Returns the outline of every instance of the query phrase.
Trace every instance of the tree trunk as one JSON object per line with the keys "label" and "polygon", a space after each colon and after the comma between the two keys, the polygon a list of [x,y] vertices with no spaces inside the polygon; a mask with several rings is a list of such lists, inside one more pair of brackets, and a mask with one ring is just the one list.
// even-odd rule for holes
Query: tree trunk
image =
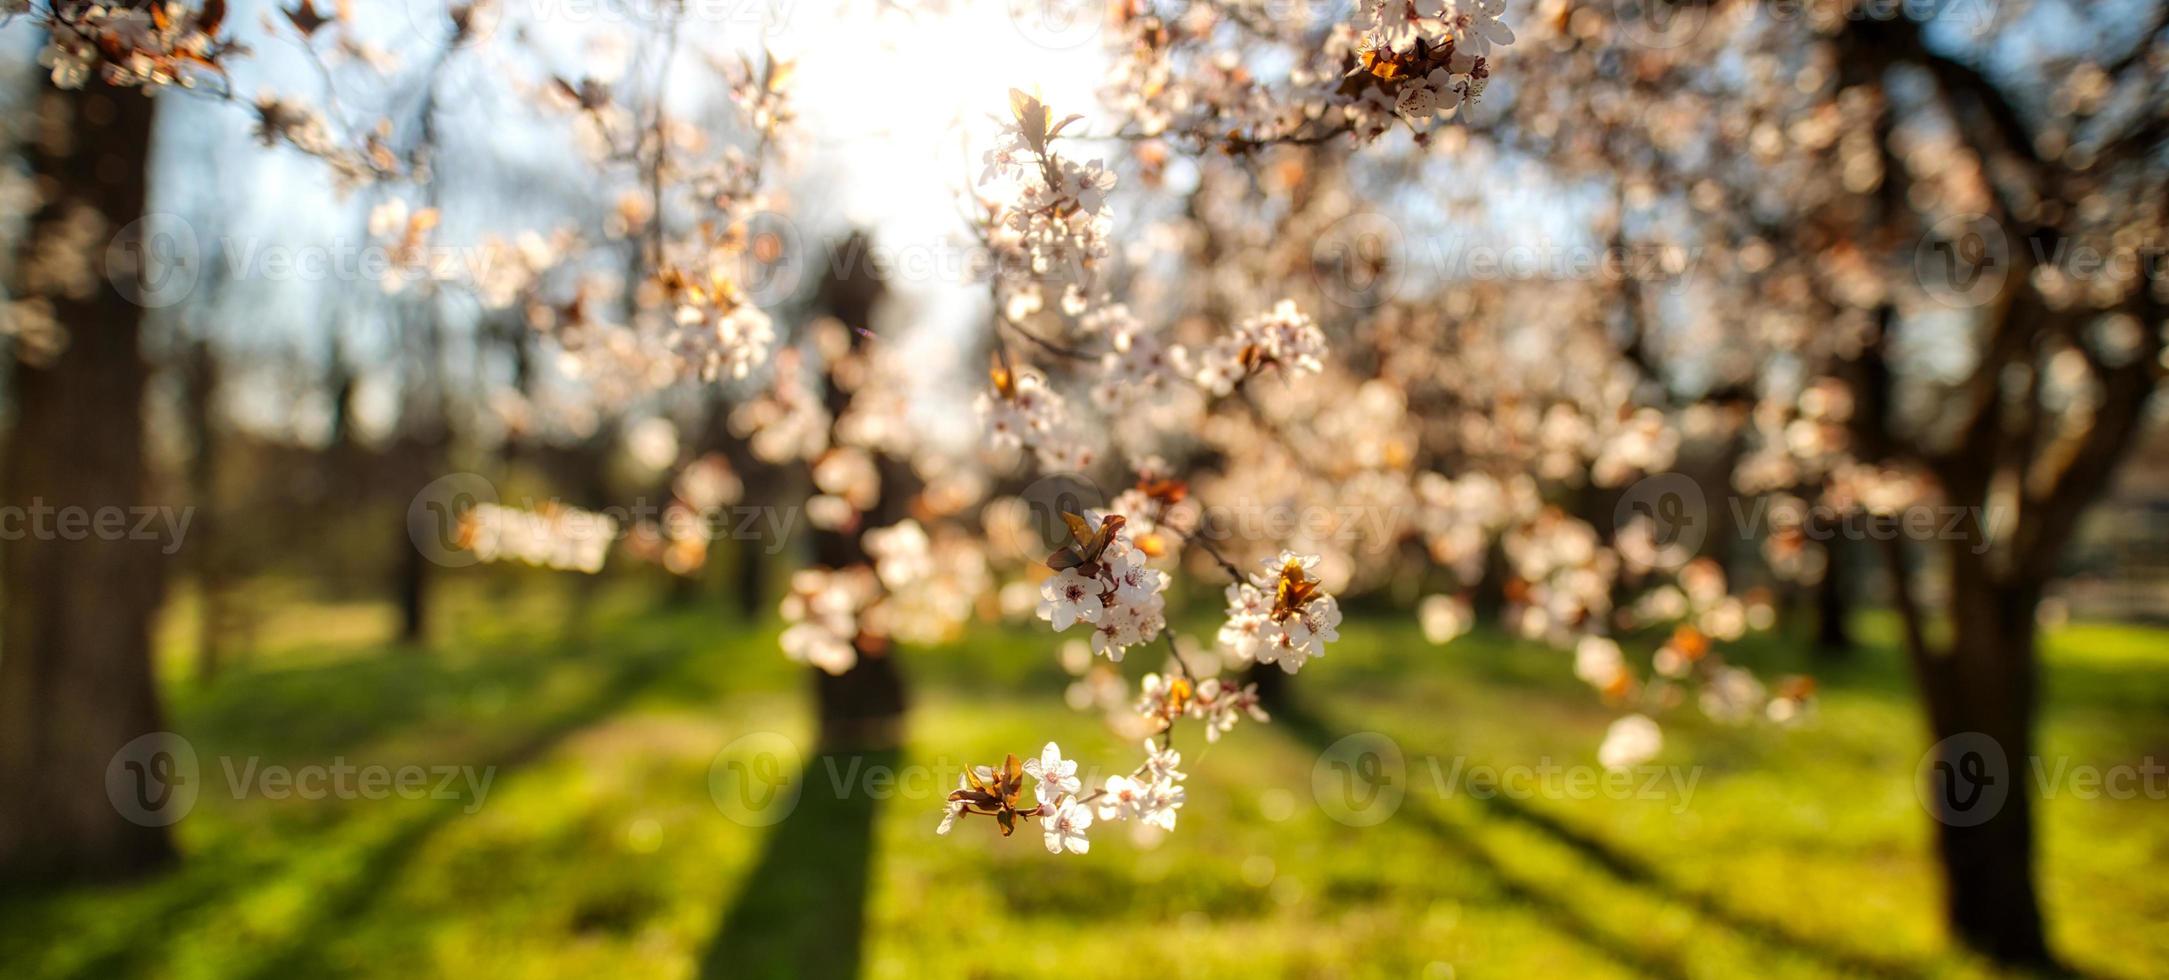
{"label": "tree trunk", "polygon": [[[822,751],[859,751],[892,749],[900,745],[907,702],[895,647],[885,639],[862,639],[856,664],[841,676],[813,670]],[[840,530],[816,530],[812,544],[816,564],[837,570],[868,562],[859,536],[866,526],[887,526],[909,515],[908,501],[918,491],[918,479],[907,464],[884,455],[876,457],[881,486],[879,502],[860,524]],[[815,305],[851,327],[866,328],[884,291],[877,269],[866,258],[869,240],[856,231],[832,250],[828,272],[823,278]],[[832,419],[842,418],[852,396],[830,373],[825,382],[824,403]],[[848,340],[853,350],[863,349],[868,335],[855,329]],[[755,556],[747,553],[745,565],[760,566]],[[741,574],[761,574],[765,572],[741,567]],[[840,443],[832,427],[831,445]]]}
{"label": "tree trunk", "polygon": [[[80,519],[147,505],[143,406],[147,369],[138,344],[144,312],[115,283],[141,286],[155,274],[139,249],[112,260],[106,245],[142,215],[154,102],[138,92],[113,90],[94,80],[78,93],[42,92],[46,120],[32,141],[31,163],[47,196],[24,243],[28,255],[49,247],[87,252],[89,279],[22,283],[18,297],[47,299],[68,335],[67,347],[46,365],[19,364],[15,377],[15,426],[5,450],[5,503],[53,522],[6,543],[0,574],[7,609],[0,644],[0,880],[14,882],[115,877],[140,872],[174,858],[170,838],[158,819],[129,819],[107,793],[108,768],[124,745],[163,727],[151,661],[151,626],[162,591],[160,542],[81,525]],[[102,219],[93,236],[79,233],[90,214]],[[170,249],[172,242],[142,242],[142,247]]]}
{"label": "tree trunk", "polygon": [[738,613],[746,622],[757,622],[772,609],[768,599],[768,545],[759,537],[745,537],[736,542],[735,564],[732,573]]}
{"label": "tree trunk", "polygon": [[[904,680],[894,646],[885,639],[862,640],[856,664],[840,676],[812,669],[822,751],[875,751],[893,749],[901,745],[904,713],[907,707]],[[883,456],[879,461],[883,495],[874,512],[864,515],[873,526],[884,526],[900,518],[905,509],[902,503],[911,496],[909,467]],[[816,564],[839,569],[869,561],[861,543],[859,527],[840,531],[816,531],[813,542]]]}
{"label": "tree trunk", "polygon": [[855,666],[839,676],[813,669],[822,751],[893,749],[901,743],[903,717],[906,705],[903,679],[895,658],[884,651],[872,655],[863,650]]}
{"label": "tree trunk", "polygon": [[1926,768],[1930,808],[1937,821],[1938,849],[1943,867],[1948,924],[1956,940],[2004,965],[2053,967],[2034,880],[2031,767],[2037,669],[2035,625],[2038,585],[1999,583],[1980,558],[1959,545],[1951,548],[1949,615],[1953,635],[1950,650],[1920,666],[1936,749]]}
{"label": "tree trunk", "polygon": [[210,681],[219,674],[230,615],[227,608],[227,584],[216,526],[217,475],[217,435],[213,409],[218,387],[218,363],[208,340],[197,339],[182,354],[186,381],[183,416],[191,437],[191,456],[188,469],[189,495],[196,512],[189,526],[198,594],[197,675],[200,681]]}
{"label": "tree trunk", "polygon": [[418,646],[427,640],[427,580],[430,574],[430,560],[410,539],[406,513],[399,513],[399,536],[397,540],[399,559],[395,585],[396,599],[400,612],[399,642],[404,645]]}
{"label": "tree trunk", "polygon": [[1244,683],[1255,685],[1262,705],[1270,711],[1289,708],[1291,695],[1290,674],[1274,664],[1253,663],[1244,672]]}
{"label": "tree trunk", "polygon": [[1846,564],[1847,555],[1839,535],[1833,534],[1825,540],[1826,564],[1822,579],[1814,588],[1816,623],[1814,650],[1822,659],[1831,660],[1845,659],[1854,649],[1854,641],[1850,629],[1851,595],[1849,590],[1851,571]]}

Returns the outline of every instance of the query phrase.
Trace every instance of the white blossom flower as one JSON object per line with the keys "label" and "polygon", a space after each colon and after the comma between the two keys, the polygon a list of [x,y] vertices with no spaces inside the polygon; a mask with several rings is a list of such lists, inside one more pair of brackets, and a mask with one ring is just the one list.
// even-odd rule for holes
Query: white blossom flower
{"label": "white blossom flower", "polygon": [[1436,114],[1439,104],[1438,93],[1424,81],[1412,80],[1401,89],[1396,98],[1395,111],[1412,121],[1428,121]]}
{"label": "white blossom flower", "polygon": [[[1166,573],[1148,566],[1142,553],[1135,549],[1126,533],[1118,531],[1109,538],[1095,560],[1059,572],[1043,583],[1038,615],[1060,631],[1077,622],[1086,622],[1094,628],[1090,643],[1093,652],[1119,663],[1129,648],[1156,640],[1165,628],[1165,592],[1172,578]],[[1090,514],[1085,521],[1096,532],[1106,518]]]}
{"label": "white blossom flower", "polygon": [[1148,757],[1143,768],[1152,781],[1173,780],[1178,781],[1186,779],[1186,775],[1178,770],[1181,760],[1181,754],[1170,747],[1164,747],[1148,740],[1143,744]]}
{"label": "white blossom flower", "polygon": [[[1189,714],[1204,720],[1204,731],[1208,743],[1215,742],[1245,715],[1261,723],[1269,720],[1256,685],[1226,683],[1217,678],[1208,678],[1198,684],[1195,696],[1188,708]],[[1179,780],[1185,777],[1176,772],[1172,777]]]}
{"label": "white blossom flower", "polygon": [[1307,638],[1299,638],[1293,631],[1298,625],[1273,623],[1268,626],[1264,642],[1260,646],[1257,656],[1258,663],[1277,664],[1285,673],[1294,674],[1313,656]]}
{"label": "white blossom flower", "polygon": [[[942,817],[936,831],[938,835],[947,835],[951,830],[959,817],[964,813],[966,805],[962,800],[947,800],[944,804]],[[966,778],[960,773],[957,789],[961,791],[969,788],[969,784]]]}
{"label": "white blossom flower", "polygon": [[1061,757],[1058,745],[1051,741],[1044,746],[1041,757],[1024,760],[1023,772],[1038,781],[1034,792],[1041,805],[1052,805],[1058,799],[1076,794],[1082,786],[1077,774],[1078,764],[1073,760],[1066,760]]}
{"label": "white blossom flower", "polygon": [[1138,814],[1149,792],[1148,783],[1121,775],[1113,775],[1106,779],[1102,793],[1095,802],[1099,821],[1108,822],[1124,819]]}
{"label": "white blossom flower", "polygon": [[1228,621],[1219,633],[1220,646],[1238,658],[1279,665],[1285,672],[1294,673],[1311,658],[1324,656],[1326,643],[1337,640],[1342,617],[1335,598],[1319,590],[1319,581],[1310,574],[1322,558],[1284,551],[1262,563],[1264,571],[1253,575],[1251,582],[1232,585],[1226,591]]}
{"label": "white blossom flower", "polygon": [[1269,366],[1276,366],[1292,375],[1322,372],[1326,346],[1324,336],[1314,322],[1298,310],[1292,300],[1282,300],[1267,312],[1245,320],[1200,352],[1195,378],[1198,384],[1216,395],[1228,395],[1238,383]]}
{"label": "white blossom flower", "polygon": [[1138,819],[1143,823],[1169,831],[1174,831],[1177,816],[1176,812],[1184,805],[1186,794],[1183,787],[1171,781],[1161,780],[1151,783],[1145,790],[1136,808]]}
{"label": "white blossom flower", "polygon": [[1246,662],[1255,660],[1266,638],[1271,603],[1265,592],[1249,582],[1229,584],[1224,592],[1227,603],[1226,621],[1217,634],[1217,641],[1221,650],[1239,660]]}
{"label": "white blossom flower", "polygon": [[1509,27],[1498,19],[1505,9],[1505,0],[1455,0],[1452,24],[1455,30],[1457,51],[1481,57],[1489,55],[1491,45],[1508,46],[1516,39]]}
{"label": "white blossom flower", "polygon": [[1314,657],[1325,655],[1325,643],[1339,640],[1338,627],[1344,619],[1334,596],[1322,594],[1300,608],[1290,619],[1288,625],[1289,634]]}
{"label": "white blossom flower", "polygon": [[1102,601],[1099,581],[1072,568],[1057,573],[1046,580],[1041,587],[1042,600],[1037,609],[1038,617],[1051,623],[1057,632],[1065,631],[1076,622],[1099,623],[1106,609]]}
{"label": "white blossom flower", "polygon": [[1083,854],[1089,851],[1089,842],[1085,834],[1094,821],[1091,808],[1077,801],[1076,797],[1064,797],[1051,813],[1043,815],[1045,840],[1050,853],[1059,854],[1066,848],[1072,853]]}

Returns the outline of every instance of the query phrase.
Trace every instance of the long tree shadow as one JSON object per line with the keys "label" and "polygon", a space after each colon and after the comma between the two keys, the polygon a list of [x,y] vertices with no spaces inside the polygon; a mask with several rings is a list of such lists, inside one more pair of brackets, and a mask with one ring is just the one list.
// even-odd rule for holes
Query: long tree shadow
{"label": "long tree shadow", "polygon": [[[1762,944],[1807,958],[1825,969],[1846,974],[1897,978],[1921,975],[1918,967],[1839,947],[1796,933],[1781,924],[1747,915],[1724,905],[1718,897],[1670,879],[1653,864],[1519,801],[1494,793],[1487,797],[1469,796],[1483,805],[1485,815],[1515,822],[1539,832],[1620,882],[1692,909],[1702,917]],[[1451,819],[1428,806],[1405,806],[1396,815],[1410,819],[1496,881],[1508,895],[1526,903],[1565,932],[1640,971],[1661,976],[1681,976],[1681,965],[1672,957],[1658,958],[1608,937],[1586,915],[1512,877],[1511,872],[1469,840],[1470,825]],[[1288,704],[1276,711],[1273,726],[1321,752],[1343,735],[1299,704]]]}
{"label": "long tree shadow", "polygon": [[[373,904],[430,837],[463,811],[464,801],[446,799],[396,823],[379,841],[369,844],[355,875],[335,883],[312,902],[304,920],[283,943],[270,948],[252,969],[234,971],[234,975],[264,978],[325,975],[330,967],[319,960],[334,939]],[[208,853],[190,859],[210,866],[191,872],[204,878],[178,891],[175,899],[146,914],[143,929],[84,963],[72,976],[105,978],[154,972],[163,953],[156,942],[145,941],[145,933],[171,935],[187,916],[207,914],[219,907],[225,889],[275,878],[282,863],[236,854],[224,861]],[[570,735],[617,710],[663,672],[672,657],[665,652],[629,656],[590,696],[552,715],[498,754],[494,763],[498,777],[534,761]],[[308,860],[308,849],[284,862]],[[342,833],[336,826],[327,835]]]}
{"label": "long tree shadow", "polygon": [[864,783],[833,779],[830,775],[895,768],[900,754],[894,749],[860,753],[828,752],[809,760],[799,777],[800,795],[794,810],[770,831],[760,860],[729,907],[700,964],[703,978],[742,977],[848,978],[860,973],[866,900],[873,854],[874,799],[858,788]]}
{"label": "long tree shadow", "polygon": [[[464,810],[461,801],[449,800],[431,808],[428,813],[401,824],[370,855],[359,874],[313,904],[306,924],[295,930],[287,944],[267,957],[245,976],[263,979],[326,975],[329,965],[318,962],[332,939],[373,905],[428,840]],[[493,765],[499,777],[534,762],[568,737],[617,711],[664,672],[666,665],[684,652],[652,653],[628,658],[597,691],[577,704],[559,713],[500,754]]]}

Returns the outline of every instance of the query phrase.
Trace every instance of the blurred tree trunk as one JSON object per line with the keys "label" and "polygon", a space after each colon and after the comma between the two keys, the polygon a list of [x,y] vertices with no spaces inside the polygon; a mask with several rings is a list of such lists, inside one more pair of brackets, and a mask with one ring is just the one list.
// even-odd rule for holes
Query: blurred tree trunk
{"label": "blurred tree trunk", "polygon": [[[815,668],[810,670],[814,681],[820,743],[824,750],[863,750],[893,748],[900,743],[902,719],[907,705],[903,676],[896,662],[895,647],[885,641],[875,649],[862,644],[855,665],[839,676]],[[869,561],[858,538],[864,526],[835,531],[817,530],[814,535],[815,564],[839,569]],[[884,458],[881,509],[890,510],[904,489],[888,482],[890,466]]]}
{"label": "blurred tree trunk", "polygon": [[1847,659],[1855,646],[1850,629],[1851,601],[1850,589],[1851,571],[1847,564],[1847,550],[1843,545],[1842,534],[1833,534],[1825,539],[1825,567],[1823,577],[1814,587],[1813,594],[1816,617],[1816,629],[1813,650],[1824,660]]}
{"label": "blurred tree trunk", "polygon": [[1290,674],[1275,664],[1252,663],[1245,669],[1243,680],[1245,684],[1255,685],[1261,704],[1270,711],[1289,708],[1292,686],[1289,682]]}
{"label": "blurred tree trunk", "polygon": [[[782,531],[773,542],[761,537],[775,528],[773,522],[764,520],[757,523],[754,535],[736,534],[732,536],[735,554],[732,572],[732,590],[739,614],[747,622],[756,622],[772,610],[769,561],[772,555],[787,544]],[[779,506],[775,485],[779,477],[774,467],[756,457],[745,440],[729,438],[727,407],[717,404],[705,435],[714,448],[721,450],[743,487],[740,507],[770,509]],[[741,522],[733,520],[732,526],[735,531]]]}
{"label": "blurred tree trunk", "polygon": [[[106,794],[106,772],[117,751],[135,738],[163,728],[151,659],[151,628],[162,590],[159,542],[96,532],[80,538],[56,521],[54,534],[34,533],[7,543],[0,574],[7,609],[0,647],[0,880],[76,879],[134,874],[174,858],[168,831],[126,820]],[[44,198],[24,242],[25,254],[73,250],[87,266],[87,279],[40,282],[27,271],[16,295],[47,299],[69,335],[66,349],[47,364],[18,364],[15,376],[15,425],[5,451],[5,503],[34,514],[45,508],[120,509],[146,505],[144,398],[147,368],[138,344],[144,313],[115,283],[152,281],[141,248],[104,269],[108,242],[143,214],[154,102],[139,92],[114,90],[94,80],[78,93],[45,89],[29,157]],[[86,219],[97,232],[80,234]]]}
{"label": "blurred tree trunk", "polygon": [[[1995,584],[1974,555],[1952,555],[1950,612],[1954,651],[1930,669],[1934,677],[1929,709],[1936,739],[1946,747],[1933,764],[1945,765],[1939,808],[1937,828],[1952,930],[1965,944],[2004,963],[2049,964],[2050,957],[2034,881],[2032,801],[2028,779],[2033,754],[2032,735],[2037,703],[2035,632],[2036,588]],[[1988,799],[2002,802],[1983,822],[1955,808],[1975,786],[1969,785],[1967,757],[1980,735],[2001,748],[2005,765],[1988,776],[2006,781],[1999,798],[1991,784],[1978,787]]]}
{"label": "blurred tree trunk", "polygon": [[400,556],[394,584],[396,602],[399,612],[398,643],[408,646],[418,646],[426,641],[428,630],[427,587],[430,574],[428,558],[411,542],[406,514],[403,510],[398,516],[398,535],[395,546]]}
{"label": "blurred tree trunk", "polygon": [[1947,919],[1955,939],[2002,964],[2051,966],[2034,878],[2032,801],[2029,780],[2037,699],[2037,665],[2033,616],[2039,599],[2038,585],[2000,583],[1982,558],[1958,542],[1946,549],[1950,562],[1947,613],[1952,631],[1948,648],[1932,648],[1903,567],[1902,544],[1889,541],[1894,586],[1913,667],[1936,743],[1926,771],[1927,801],[1936,820],[1937,845],[1944,878]]}
{"label": "blurred tree trunk", "polygon": [[188,477],[194,515],[189,525],[192,562],[199,593],[197,675],[205,681],[215,677],[220,669],[230,613],[228,609],[226,574],[216,533],[217,465],[217,437],[212,407],[218,386],[218,364],[209,342],[200,339],[188,345],[183,355],[185,379],[182,415],[192,443]]}
{"label": "blurred tree trunk", "polygon": [[768,612],[769,551],[758,537],[740,537],[736,542],[736,562],[733,571],[733,591],[736,598],[738,614],[747,622],[757,621]]}
{"label": "blurred tree trunk", "polygon": [[[895,647],[884,640],[876,649],[862,644],[856,664],[840,676],[812,668],[822,749],[826,750],[876,750],[898,746],[906,704],[903,676],[896,662]],[[856,231],[836,247],[833,266],[823,277],[816,305],[850,327],[865,328],[871,325],[871,315],[885,288],[866,252],[871,242]],[[815,563],[837,569],[869,562],[858,536],[869,526],[885,526],[908,514],[907,502],[916,491],[910,466],[882,455],[877,458],[881,483],[879,500],[872,513],[862,514],[856,526],[814,533]],[[841,419],[852,397],[825,364],[826,382],[824,401],[832,420]],[[853,329],[848,342],[854,353],[864,349],[866,335]],[[830,444],[837,443],[832,425]]]}
{"label": "blurred tree trunk", "polygon": [[[421,379],[412,382],[399,421],[398,433],[387,457],[393,473],[402,475],[392,482],[410,494],[446,473],[451,439],[446,410],[447,384],[442,366],[440,329],[432,311],[418,317],[420,338],[410,338],[410,346],[420,348],[410,353]],[[428,640],[430,586],[435,578],[434,563],[413,541],[407,515],[408,499],[397,499],[395,547],[399,555],[393,588],[400,613],[399,643],[416,648]]]}

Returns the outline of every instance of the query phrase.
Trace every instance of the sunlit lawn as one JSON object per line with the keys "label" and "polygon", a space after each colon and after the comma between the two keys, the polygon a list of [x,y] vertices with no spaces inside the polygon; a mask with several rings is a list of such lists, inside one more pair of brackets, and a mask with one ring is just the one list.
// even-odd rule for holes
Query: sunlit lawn
{"label": "sunlit lawn", "polygon": [[[807,758],[798,807],[773,827],[735,823],[709,791],[719,751],[745,735],[770,731],[807,745],[806,679],[777,653],[771,626],[746,627],[709,608],[661,608],[639,591],[610,591],[573,627],[557,584],[523,577],[518,584],[459,588],[440,610],[443,639],[428,651],[382,649],[385,610],[358,604],[299,603],[263,624],[254,655],[209,685],[183,679],[185,622],[171,623],[173,723],[201,756],[204,795],[178,830],[186,865],[142,884],[12,900],[0,906],[0,973],[9,976],[605,976],[1016,976],[1074,972],[1120,976],[1905,975],[1973,972],[1940,939],[1927,819],[1911,789],[1924,740],[1899,665],[1884,651],[1823,675],[1820,716],[1805,730],[1720,729],[1675,711],[1662,757],[1696,780],[1652,799],[1483,798],[1480,767],[1589,764],[1610,714],[1571,679],[1561,655],[1483,635],[1431,648],[1397,615],[1362,618],[1299,681],[1303,714],[1183,746],[1191,779],[1178,833],[1152,844],[1106,827],[1087,856],[1048,856],[1034,827],[1005,842],[981,819],[937,839],[938,799],[959,766],[1058,739],[1074,757],[1127,769],[1137,754],[1093,717],[1068,710],[1045,633],[987,626],[957,649],[911,651],[911,738],[901,760]],[[2060,951],[2086,971],[2133,977],[2169,971],[2169,813],[2161,800],[2078,800],[2065,793],[2047,802],[2043,844],[2049,911]],[[2084,625],[2053,636],[2046,755],[2104,767],[2169,755],[2169,632]],[[495,765],[486,801],[232,799],[220,760],[267,765]],[[1336,822],[1313,791],[1338,785],[1327,746],[1365,730],[1392,740],[1404,761],[1400,807],[1374,827]],[[881,800],[859,787],[839,803],[832,782],[887,761],[930,768]],[[1774,640],[1740,656],[1774,673],[1806,664]]]}

